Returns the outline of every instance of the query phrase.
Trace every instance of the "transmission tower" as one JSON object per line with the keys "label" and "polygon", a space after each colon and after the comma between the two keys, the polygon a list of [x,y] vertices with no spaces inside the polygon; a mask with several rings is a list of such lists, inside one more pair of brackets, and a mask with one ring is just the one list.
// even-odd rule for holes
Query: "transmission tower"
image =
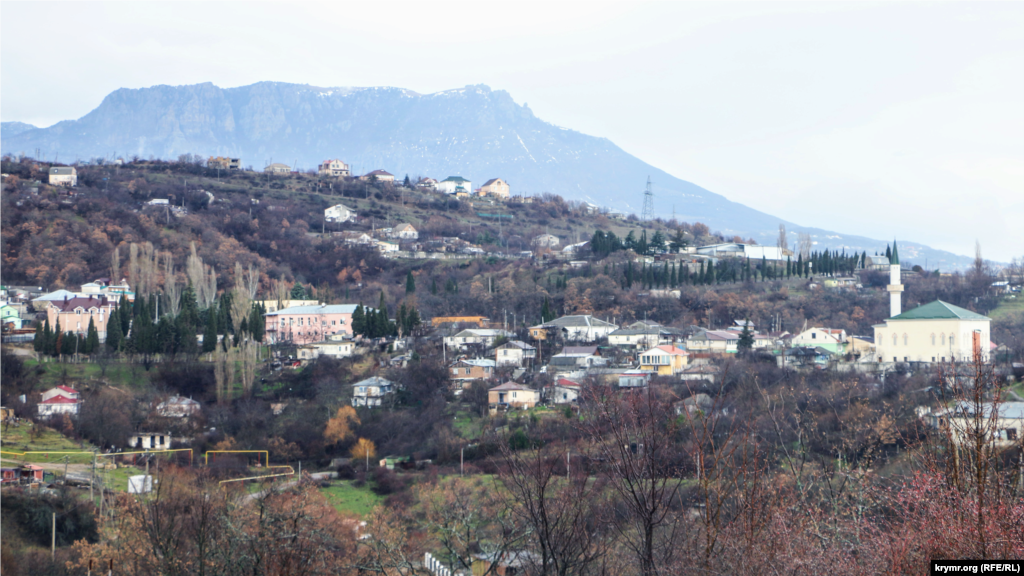
{"label": "transmission tower", "polygon": [[650,221],[653,217],[653,200],[654,196],[652,191],[652,187],[650,177],[648,177],[644,197],[644,201],[641,219],[644,221]]}

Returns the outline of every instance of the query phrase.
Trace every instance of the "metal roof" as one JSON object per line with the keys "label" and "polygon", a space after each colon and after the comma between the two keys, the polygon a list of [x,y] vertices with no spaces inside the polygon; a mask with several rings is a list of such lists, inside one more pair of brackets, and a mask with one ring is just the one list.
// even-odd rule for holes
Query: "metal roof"
{"label": "metal roof", "polygon": [[888,320],[914,320],[937,319],[985,320],[990,320],[990,318],[945,302],[939,300],[918,307],[891,318]]}

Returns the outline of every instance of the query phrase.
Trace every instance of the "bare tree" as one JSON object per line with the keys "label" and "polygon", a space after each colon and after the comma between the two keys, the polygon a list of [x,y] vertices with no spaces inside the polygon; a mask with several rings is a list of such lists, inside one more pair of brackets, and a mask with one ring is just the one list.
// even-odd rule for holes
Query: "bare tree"
{"label": "bare tree", "polygon": [[177,283],[177,279],[173,264],[173,255],[169,252],[163,252],[164,272],[164,292],[168,300],[167,308],[167,312],[171,315],[176,317],[180,310],[181,285]]}
{"label": "bare tree", "polygon": [[809,233],[801,233],[798,237],[798,253],[805,261],[809,259],[813,243]]}
{"label": "bare tree", "polygon": [[243,392],[246,397],[252,396],[251,395],[259,360],[260,345],[253,339],[246,336],[239,344],[234,355],[237,359],[239,365],[241,381],[243,388]]}
{"label": "bare tree", "polygon": [[111,257],[111,283],[116,283],[121,280],[120,276],[121,272],[120,267],[121,267],[120,260],[119,247],[115,247]]}
{"label": "bare tree", "polygon": [[212,266],[205,265],[201,257],[198,256],[195,244],[193,241],[190,246],[190,254],[186,263],[186,274],[194,289],[198,303],[201,308],[209,308],[216,297],[216,274]]}
{"label": "bare tree", "polygon": [[777,246],[783,251],[788,250],[788,240],[786,232],[785,224],[779,224],[779,234],[777,242]]}
{"label": "bare tree", "polygon": [[230,400],[231,390],[234,383],[235,363],[233,355],[223,351],[219,346],[215,353],[214,364],[214,372],[216,384],[216,394],[218,402],[224,403]]}
{"label": "bare tree", "polygon": [[247,279],[240,262],[236,262],[234,271],[235,275],[235,283],[232,297],[230,313],[235,333],[239,333],[240,326],[243,320],[247,318],[250,314],[252,306],[251,296],[246,284]]}

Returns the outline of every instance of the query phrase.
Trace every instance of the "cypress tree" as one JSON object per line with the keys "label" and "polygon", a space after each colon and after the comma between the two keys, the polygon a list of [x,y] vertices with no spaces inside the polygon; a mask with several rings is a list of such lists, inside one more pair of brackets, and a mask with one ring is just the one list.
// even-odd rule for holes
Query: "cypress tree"
{"label": "cypress tree", "polygon": [[217,342],[218,332],[218,317],[212,305],[207,311],[207,320],[203,336],[202,353],[209,353],[215,351]]}
{"label": "cypress tree", "polygon": [[[44,324],[37,323],[36,327],[35,334],[33,341],[33,347],[34,351],[38,352],[42,352],[45,346],[45,342],[46,336],[44,330]],[[48,320],[44,321],[48,327]]]}
{"label": "cypress tree", "polygon": [[716,271],[716,267],[714,264],[710,264],[708,268],[708,279],[707,284],[717,284]]}
{"label": "cypress tree", "polygon": [[119,350],[121,346],[123,338],[122,323],[120,319],[120,311],[115,309],[111,314],[108,320],[107,327],[106,345],[110,350],[115,352]]}
{"label": "cypress tree", "polygon": [[54,332],[55,336],[49,352],[52,356],[56,356],[61,355],[64,344],[64,334],[61,330],[60,322],[58,318]]}
{"label": "cypress tree", "polygon": [[85,347],[86,349],[85,353],[90,354],[97,352],[99,349],[100,344],[99,342],[98,331],[92,318],[91,317],[88,327]]}
{"label": "cypress tree", "polygon": [[432,295],[437,295],[438,291],[437,285],[436,283],[436,279],[432,279],[431,284],[431,288],[430,290]]}
{"label": "cypress tree", "polygon": [[406,294],[410,294],[415,293],[416,290],[414,276],[410,270],[407,275],[406,282]]}
{"label": "cypress tree", "polygon": [[181,353],[192,354],[196,353],[199,349],[197,340],[195,327],[191,325],[179,315],[176,324],[176,350]]}
{"label": "cypress tree", "polygon": [[406,326],[406,310],[405,305],[406,304],[402,303],[398,311],[396,318],[396,326],[400,328],[403,335],[407,333]]}

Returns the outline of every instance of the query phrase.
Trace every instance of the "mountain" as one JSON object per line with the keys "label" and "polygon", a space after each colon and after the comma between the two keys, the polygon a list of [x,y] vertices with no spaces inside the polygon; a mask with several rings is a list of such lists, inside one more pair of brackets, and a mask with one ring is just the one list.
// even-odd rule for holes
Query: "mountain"
{"label": "mountain", "polygon": [[37,129],[36,126],[26,123],[14,121],[9,122],[4,122],[0,123],[0,135],[7,137],[13,136],[30,130]]}
{"label": "mountain", "polygon": [[[351,165],[355,174],[382,168],[400,177],[462,175],[477,184],[499,176],[510,182],[514,194],[552,193],[628,212],[640,212],[647,176],[655,182],[655,215],[669,216],[663,207],[674,205],[678,220],[703,222],[714,230],[774,245],[780,223],[792,234],[810,232],[821,249],[826,247],[861,252],[884,251],[885,241],[801,226],[741,205],[647,164],[607,140],[552,125],[536,117],[528,107],[516,104],[507,92],[480,85],[425,95],[398,88],[326,88],[274,82],[264,82],[225,90],[210,83],[117,90],[107,96],[97,108],[81,118],[38,129],[25,124],[4,122],[0,141],[0,152],[11,155],[40,149],[40,157],[64,161],[133,156],[171,159],[185,153],[242,157],[244,165],[260,169],[274,160],[308,170],[327,158],[340,158]],[[967,265],[971,259],[901,239],[903,258],[928,263],[928,268],[957,269]]]}

